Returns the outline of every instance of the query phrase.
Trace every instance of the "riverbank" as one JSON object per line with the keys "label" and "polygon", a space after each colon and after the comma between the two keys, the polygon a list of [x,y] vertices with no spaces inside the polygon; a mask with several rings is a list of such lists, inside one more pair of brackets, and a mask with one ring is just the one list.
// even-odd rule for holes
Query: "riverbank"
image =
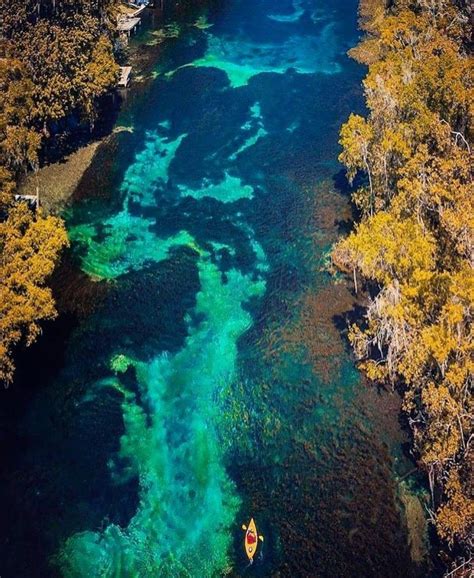
{"label": "riverbank", "polygon": [[87,170],[91,165],[99,148],[103,145],[107,146],[113,136],[123,132],[130,132],[132,128],[118,126],[113,129],[110,134],[87,144],[58,161],[43,166],[34,173],[30,173],[18,186],[18,193],[24,195],[35,195],[39,190],[40,206],[46,214],[52,214],[61,215],[72,202],[74,193],[78,190],[82,179]]}
{"label": "riverbank", "polygon": [[[123,131],[133,131],[132,126],[114,126],[113,118],[121,111],[126,118],[127,103],[128,99],[140,98],[140,94],[146,90],[146,86],[156,75],[155,66],[160,54],[160,47],[167,42],[177,39],[185,26],[205,29],[208,25],[205,16],[196,9],[188,8],[184,12],[177,11],[182,21],[175,20],[173,16],[167,16],[158,9],[148,9],[142,16],[143,22],[136,35],[131,37],[126,48],[126,59],[125,64],[132,67],[133,73],[131,85],[126,89],[117,89],[112,99],[108,98],[101,108],[100,116],[96,124],[100,125],[99,130],[93,131],[87,143],[87,136],[82,130],[81,137],[82,145],[76,150],[63,156],[41,167],[37,171],[27,174],[18,185],[18,193],[24,195],[36,195],[39,188],[40,204],[45,213],[61,215],[71,203],[74,192],[78,189],[82,178],[91,165],[96,154],[102,145],[106,146],[114,136]],[[94,136],[99,132],[101,136]]]}
{"label": "riverbank", "polygon": [[[83,144],[75,151],[63,154],[55,153],[55,158],[59,154],[60,158],[44,165],[34,172],[27,174],[18,185],[18,193],[24,195],[36,195],[39,190],[40,204],[45,213],[61,215],[71,203],[73,194],[78,188],[82,178],[87,170],[91,165],[98,149],[114,135],[124,131],[130,131],[130,127],[114,126],[113,119],[108,118],[116,115],[129,96],[136,90],[137,86],[149,80],[151,62],[156,58],[159,46],[167,36],[164,32],[159,33],[166,25],[163,14],[158,10],[149,9],[143,16],[143,25],[136,36],[131,38],[126,48],[127,58],[126,64],[132,66],[133,72],[132,84],[128,89],[115,89],[115,93],[104,100],[104,104],[100,107],[100,116],[96,124],[101,127],[90,134],[89,141],[85,132],[81,131],[80,139]],[[147,49],[150,45],[150,37],[159,37],[152,49]],[[74,133],[67,140],[73,141]],[[96,136],[99,131],[100,136]]]}
{"label": "riverbank", "polygon": [[474,436],[471,411],[472,321],[474,270],[472,265],[473,227],[471,136],[472,55],[470,17],[472,11],[468,2],[448,3],[434,7],[408,5],[402,1],[393,1],[389,7],[361,1],[362,27],[366,35],[350,54],[369,67],[364,83],[367,110],[364,117],[353,113],[341,129],[342,161],[351,180],[358,175],[367,179],[352,197],[360,212],[354,231],[334,247],[333,260],[343,271],[371,287],[370,299],[363,316],[352,326],[351,341],[361,369],[375,383],[399,388],[403,395],[403,418],[410,425],[412,452],[430,488],[429,518],[440,539],[439,557],[447,564],[449,574],[464,576],[473,571],[472,554],[474,519],[474,502],[472,494],[473,463],[469,442]]}

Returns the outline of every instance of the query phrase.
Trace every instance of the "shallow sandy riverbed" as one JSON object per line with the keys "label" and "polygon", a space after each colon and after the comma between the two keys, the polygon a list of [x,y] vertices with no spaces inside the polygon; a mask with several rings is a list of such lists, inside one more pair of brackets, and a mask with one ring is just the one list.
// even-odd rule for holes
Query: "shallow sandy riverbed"
{"label": "shallow sandy riverbed", "polygon": [[65,207],[72,196],[86,170],[90,165],[97,150],[102,141],[98,140],[83,147],[66,157],[63,161],[44,166],[35,173],[28,175],[19,187],[20,194],[27,194],[36,195],[37,186],[39,188],[40,204],[46,213],[60,213]]}
{"label": "shallow sandy riverbed", "polygon": [[132,130],[127,127],[118,126],[112,131],[111,135],[87,144],[60,161],[46,165],[34,173],[29,174],[20,184],[18,189],[20,194],[29,195],[35,195],[38,187],[40,196],[40,205],[47,214],[60,214],[71,200],[85,172],[91,164],[100,145],[113,135],[120,132]]}

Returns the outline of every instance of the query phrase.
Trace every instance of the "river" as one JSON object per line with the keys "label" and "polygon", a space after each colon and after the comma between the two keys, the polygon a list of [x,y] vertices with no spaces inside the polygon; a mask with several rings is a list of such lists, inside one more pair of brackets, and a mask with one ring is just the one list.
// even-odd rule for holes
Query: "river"
{"label": "river", "polygon": [[[351,111],[363,109],[360,83],[365,71],[345,55],[357,41],[356,0],[223,0],[190,23],[142,33],[150,46],[166,37],[150,66],[149,80],[132,89],[115,124],[120,129],[99,150],[66,215],[74,262],[83,274],[65,297],[83,311],[73,329],[63,330],[60,321],[48,329],[40,347],[21,370],[28,397],[12,410],[18,391],[6,400],[7,470],[1,480],[4,503],[1,578],[48,576],[85,577],[162,577],[261,576],[390,578],[422,575],[411,557],[396,479],[413,466],[403,453],[397,396],[368,387],[357,372],[344,336],[347,320],[359,307],[342,278],[328,274],[328,253],[335,240],[348,229],[351,215],[344,176],[337,161],[339,128]],[[251,568],[246,565],[241,525],[253,517],[265,539]]]}

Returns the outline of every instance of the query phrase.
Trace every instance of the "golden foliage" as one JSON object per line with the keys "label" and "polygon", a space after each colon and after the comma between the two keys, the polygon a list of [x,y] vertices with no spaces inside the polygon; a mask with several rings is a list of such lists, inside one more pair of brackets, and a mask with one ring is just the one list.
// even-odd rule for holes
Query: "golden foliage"
{"label": "golden foliage", "polygon": [[51,127],[59,127],[61,122],[73,115],[92,125],[96,119],[98,99],[115,84],[119,72],[113,56],[111,37],[111,9],[115,0],[104,0],[98,3],[76,0],[37,2],[33,0],[1,0],[2,34],[0,66],[0,357],[0,381],[10,383],[14,370],[12,355],[13,347],[22,340],[28,346],[40,333],[39,321],[54,318],[56,314],[53,297],[47,282],[62,249],[68,242],[62,219],[33,213],[23,202],[17,203],[12,197],[18,177],[27,170],[37,170],[42,140],[49,135]]}
{"label": "golden foliage", "polygon": [[55,318],[56,313],[51,290],[45,284],[48,277],[52,272],[58,256],[62,248],[67,245],[67,235],[61,220],[55,217],[35,216],[24,202],[10,206],[7,217],[0,225],[0,276],[2,280],[0,287],[0,381],[11,382],[14,368],[11,356],[12,347],[24,337],[27,345],[31,344],[40,333],[39,320]]}
{"label": "golden foliage", "polygon": [[31,111],[33,107],[33,84],[27,76],[24,66],[21,61],[14,59],[0,59],[0,164],[5,174],[0,177],[0,189],[12,188],[14,178],[20,171],[38,167],[38,151],[42,137],[31,127]]}
{"label": "golden foliage", "polygon": [[461,482],[459,472],[453,468],[445,485],[445,491],[447,496],[447,500],[438,510],[436,514],[436,519],[438,531],[441,537],[452,544],[454,540],[465,535],[474,524],[474,501],[466,495],[463,486]]}
{"label": "golden foliage", "polygon": [[381,211],[357,225],[356,232],[336,246],[333,258],[340,264],[348,266],[357,267],[365,277],[373,279],[381,284],[387,284],[394,279],[402,283],[412,278],[417,270],[431,270],[434,265],[434,258],[435,243],[429,232],[425,232],[415,219],[400,220],[388,212]]}
{"label": "golden foliage", "polygon": [[[474,203],[470,138],[473,107],[472,60],[465,52],[463,35],[467,32],[466,15],[458,6],[444,0],[411,2],[399,0],[381,12],[379,3],[361,0],[367,15],[363,27],[368,35],[354,52],[357,59],[370,65],[364,85],[368,114],[367,118],[352,114],[341,130],[342,160],[351,182],[359,172],[365,174],[367,182],[354,193],[354,200],[361,213],[361,220],[351,235],[337,243],[333,252],[334,263],[347,272],[361,274],[371,288],[371,296],[363,325],[350,327],[349,337],[361,366],[371,380],[397,382],[405,388],[404,408],[412,425],[414,442],[421,463],[438,484],[444,499],[437,504],[436,523],[440,536],[450,542],[467,542],[473,527],[473,501],[468,496],[466,481],[472,473],[473,463],[467,459],[473,435],[472,377],[474,366],[472,319],[474,300]],[[468,472],[463,478],[459,473],[463,466]]]}
{"label": "golden foliage", "polygon": [[29,28],[16,38],[13,44],[14,52],[21,58],[33,81],[33,106],[31,114],[35,123],[40,127],[47,126],[53,122],[58,122],[77,111],[86,120],[92,123],[95,119],[97,99],[116,84],[119,69],[113,58],[111,41],[97,29],[94,19],[89,16],[74,20],[72,24],[54,23],[44,20]]}

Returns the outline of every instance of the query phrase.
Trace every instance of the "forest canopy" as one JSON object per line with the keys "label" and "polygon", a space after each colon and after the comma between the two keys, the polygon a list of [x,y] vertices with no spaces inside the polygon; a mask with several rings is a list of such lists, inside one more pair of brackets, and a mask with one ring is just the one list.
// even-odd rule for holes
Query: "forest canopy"
{"label": "forest canopy", "polygon": [[92,127],[97,117],[100,98],[116,84],[119,69],[113,55],[114,0],[101,0],[94,2],[87,0],[0,0],[2,23],[0,46],[0,275],[2,282],[0,289],[0,381],[7,384],[12,381],[14,372],[13,346],[20,342],[30,345],[40,333],[39,321],[54,318],[56,314],[52,293],[46,284],[62,251],[68,242],[64,224],[60,218],[42,215],[41,210],[34,210],[15,198],[16,186],[22,174],[38,169],[43,147],[55,133],[67,130],[69,120]]}
{"label": "forest canopy", "polygon": [[341,130],[342,160],[351,182],[359,174],[365,175],[365,183],[352,194],[361,219],[352,233],[336,245],[332,258],[339,268],[363,279],[370,299],[364,319],[350,328],[350,339],[362,368],[372,380],[393,384],[403,390],[405,412],[413,434],[414,449],[422,468],[427,472],[432,492],[431,517],[441,538],[460,552],[473,549],[474,503],[472,496],[474,450],[472,379],[474,366],[472,320],[474,300],[474,204],[471,151],[474,96],[472,78],[473,62],[469,50],[470,25],[467,4],[441,0],[397,0],[386,5],[382,0],[362,0],[360,16],[365,36],[350,55],[370,67],[363,83],[368,114],[364,117],[352,114]]}

